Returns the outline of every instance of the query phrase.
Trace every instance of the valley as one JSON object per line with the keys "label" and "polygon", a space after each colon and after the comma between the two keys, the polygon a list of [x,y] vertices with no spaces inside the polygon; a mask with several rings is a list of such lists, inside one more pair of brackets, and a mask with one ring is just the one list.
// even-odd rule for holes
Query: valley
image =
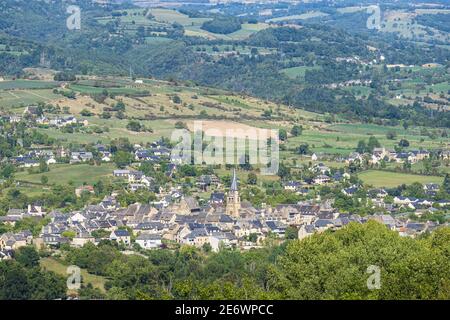
{"label": "valley", "polygon": [[149,1],[95,0],[51,1],[1,0],[0,5],[0,300],[154,300],[141,306],[152,308],[161,300],[288,300],[293,304],[298,300],[449,300],[450,268],[450,50],[448,1],[365,0],[309,1]]}

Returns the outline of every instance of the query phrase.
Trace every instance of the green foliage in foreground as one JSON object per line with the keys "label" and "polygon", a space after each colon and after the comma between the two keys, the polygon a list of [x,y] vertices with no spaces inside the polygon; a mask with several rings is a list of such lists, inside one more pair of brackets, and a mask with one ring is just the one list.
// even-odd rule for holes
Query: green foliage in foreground
{"label": "green foliage in foreground", "polygon": [[17,260],[0,261],[0,300],[49,300],[65,298],[66,294],[66,283],[65,278],[54,273],[45,271],[39,268],[38,263],[38,255],[33,247],[25,247],[18,250],[17,255]]}
{"label": "green foliage in foreground", "polygon": [[[450,228],[442,228],[416,239],[402,237],[377,222],[372,221],[362,225],[353,224],[334,232],[329,231],[301,240],[291,240],[280,246],[268,244],[265,248],[243,252],[223,249],[218,254],[188,246],[173,250],[168,249],[140,252],[144,255],[123,255],[116,244],[105,241],[96,246],[89,244],[80,249],[63,247],[63,254],[66,264],[75,264],[93,274],[104,276],[107,280],[105,284],[106,293],[94,290],[90,284],[83,285],[79,292],[81,299],[325,299],[450,299]],[[0,299],[53,299],[65,296],[65,284],[63,278],[39,269],[35,250],[29,248],[18,251],[17,260],[0,262]],[[373,273],[367,273],[368,266],[377,266],[380,270],[380,289],[369,290],[366,283]]]}
{"label": "green foliage in foreground", "polygon": [[[279,260],[277,266],[272,268],[273,290],[282,294],[282,298],[297,299],[450,299],[450,228],[443,228],[422,239],[414,239],[401,237],[396,233],[375,222],[370,222],[364,225],[351,224],[346,228],[335,232],[315,236],[305,241],[290,243],[287,247],[286,252]],[[378,266],[381,271],[381,288],[377,290],[368,290],[367,283],[370,273],[365,272],[370,265]]]}
{"label": "green foliage in foreground", "polygon": [[[375,221],[362,225],[352,224],[341,230],[316,235],[301,241],[293,240],[281,246],[267,246],[262,249],[240,252],[236,250],[222,250],[218,253],[211,253],[190,247],[182,247],[176,251],[160,250],[145,252],[148,257],[120,255],[116,246],[106,242],[98,247],[87,245],[81,249],[69,249],[66,262],[81,266],[90,272],[107,277],[105,298],[114,299],[450,299],[450,228],[442,228],[419,239],[404,238]],[[367,281],[372,274],[367,272],[367,268],[372,265],[378,266],[381,271],[381,288],[373,290],[367,289]],[[89,294],[83,292],[84,298],[89,298]]]}

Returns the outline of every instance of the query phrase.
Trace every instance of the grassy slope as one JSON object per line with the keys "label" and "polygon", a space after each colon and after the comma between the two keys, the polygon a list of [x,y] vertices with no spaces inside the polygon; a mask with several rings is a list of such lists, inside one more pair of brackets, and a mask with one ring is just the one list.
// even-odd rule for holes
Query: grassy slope
{"label": "grassy slope", "polygon": [[375,170],[369,170],[358,174],[359,178],[363,180],[365,184],[372,185],[375,187],[394,187],[398,186],[402,184],[411,184],[415,182],[426,183],[437,183],[441,184],[443,181],[443,177],[429,176],[422,176],[418,175],[401,173],[381,171]]}
{"label": "grassy slope", "polygon": [[[279,107],[275,104],[246,96],[235,95],[224,91],[209,88],[177,86],[162,81],[146,80],[144,84],[136,85],[125,79],[116,79],[115,82],[122,86],[112,89],[108,87],[107,91],[130,93],[146,90],[152,95],[137,98],[120,96],[106,99],[104,105],[95,102],[85,93],[100,92],[104,89],[88,86],[92,81],[84,80],[82,85],[71,85],[80,93],[75,100],[66,99],[59,95],[49,101],[62,107],[68,106],[73,114],[81,118],[79,112],[83,109],[88,108],[97,115],[103,112],[103,108],[122,100],[127,104],[126,113],[129,117],[145,117],[149,115],[166,118],[154,120],[140,120],[146,127],[153,129],[153,132],[131,132],[125,128],[129,120],[120,120],[114,117],[110,119],[102,119],[97,116],[85,117],[90,122],[88,127],[97,126],[110,130],[100,134],[88,133],[63,133],[58,128],[38,129],[64,144],[75,143],[107,143],[119,137],[126,137],[133,143],[145,144],[162,136],[170,137],[173,131],[175,122],[179,120],[188,123],[194,119],[180,119],[184,116],[198,117],[203,110],[209,115],[224,117],[256,127],[275,129],[285,128],[289,131],[294,124],[301,124],[304,128],[302,136],[288,138],[286,145],[289,150],[280,152],[282,158],[292,164],[302,162],[299,156],[292,152],[302,143],[308,143],[313,152],[333,153],[347,155],[354,150],[359,140],[368,140],[370,135],[374,135],[384,147],[393,148],[403,137],[410,142],[410,149],[429,148],[442,148],[449,144],[449,139],[440,137],[433,139],[420,135],[420,128],[411,127],[407,131],[402,127],[391,127],[368,124],[349,123],[331,124],[323,122],[323,115],[296,109],[290,109],[283,105]],[[72,181],[77,185],[94,182],[110,173],[114,165],[107,165],[102,167],[58,165],[52,166],[52,170],[45,174],[49,179],[49,183],[65,183]],[[275,121],[262,118],[262,113],[271,108],[275,114],[279,113],[284,116],[288,116],[296,121]],[[39,184],[42,174],[29,174],[25,171],[17,174],[17,179]],[[53,95],[50,89],[32,89],[21,91],[28,94],[47,90],[49,95]],[[398,134],[396,140],[387,140],[386,133],[390,131],[394,131]],[[181,98],[182,104],[174,104],[171,97],[176,94]],[[241,120],[242,113],[260,119],[258,120]],[[10,109],[0,100],[0,107],[18,113],[18,109]],[[333,162],[329,164],[334,167],[341,167],[343,163]],[[11,93],[6,90],[0,90],[0,97]],[[396,183],[388,180],[387,184],[391,185]]]}
{"label": "grassy slope", "polygon": [[[52,271],[62,276],[66,277],[68,276],[67,271],[67,266],[53,258],[42,258],[40,261],[40,266],[49,271]],[[95,275],[89,273],[85,270],[81,268],[81,275],[85,285],[91,283],[93,287],[99,289],[103,292],[105,292],[105,287],[104,287],[106,280],[104,277]],[[74,293],[69,291],[68,293]]]}
{"label": "grassy slope", "polygon": [[40,184],[42,175],[48,176],[49,184],[66,184],[72,181],[76,187],[85,183],[91,184],[96,182],[100,179],[105,178],[109,175],[111,175],[114,168],[114,164],[103,164],[100,166],[93,166],[86,164],[75,165],[63,164],[56,165],[51,165],[49,172],[37,174],[30,174],[26,171],[17,173],[15,178],[18,180],[27,182]]}

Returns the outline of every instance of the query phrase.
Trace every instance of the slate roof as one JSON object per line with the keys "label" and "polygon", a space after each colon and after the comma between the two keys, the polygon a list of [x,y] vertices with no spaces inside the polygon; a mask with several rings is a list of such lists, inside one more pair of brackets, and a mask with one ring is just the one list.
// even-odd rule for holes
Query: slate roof
{"label": "slate roof", "polygon": [[130,236],[129,232],[126,230],[118,229],[120,230],[115,230],[114,232],[115,236],[120,237],[126,237]]}
{"label": "slate roof", "polygon": [[161,240],[161,235],[157,234],[141,234],[135,239],[138,240],[145,240],[149,241],[150,240]]}

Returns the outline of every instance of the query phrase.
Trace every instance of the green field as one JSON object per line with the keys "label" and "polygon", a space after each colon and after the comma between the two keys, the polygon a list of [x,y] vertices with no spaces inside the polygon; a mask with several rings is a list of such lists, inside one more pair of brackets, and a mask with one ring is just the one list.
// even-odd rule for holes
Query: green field
{"label": "green field", "polygon": [[76,164],[72,165],[68,164],[59,164],[55,165],[50,165],[50,172],[35,174],[30,174],[26,171],[16,173],[16,180],[30,183],[41,184],[41,177],[44,176],[48,177],[49,184],[67,184],[72,181],[75,186],[83,185],[85,183],[92,184],[101,179],[106,179],[110,176],[112,176],[112,172],[115,167],[113,164],[103,164],[100,166],[94,166],[86,164]]}
{"label": "green field", "polygon": [[[357,143],[357,139],[368,139],[370,135],[374,135],[379,141],[381,145],[387,148],[392,148],[397,145],[400,139],[407,139],[410,143],[409,149],[418,149],[425,146],[427,149],[442,148],[450,142],[450,138],[438,137],[434,140],[429,137],[420,135],[420,127],[411,127],[406,130],[400,126],[395,127],[370,124],[338,124],[329,126],[328,128],[345,134],[345,136],[352,137]],[[393,140],[386,139],[386,134],[391,131],[395,132],[398,136]],[[342,133],[339,137],[343,137]]]}
{"label": "green field", "polygon": [[189,36],[195,36],[204,37],[210,39],[239,40],[248,38],[250,35],[270,26],[264,23],[250,24],[246,23],[242,24],[242,28],[235,32],[228,34],[216,34],[200,29],[203,23],[212,19],[213,18],[190,18],[189,16],[172,9],[155,8],[149,10],[154,17],[156,22],[164,23],[170,25],[174,23],[177,23],[181,25],[185,28],[185,34]]}
{"label": "green field", "polygon": [[51,89],[29,89],[1,90],[0,88],[0,109],[8,108],[13,107],[18,107],[37,104],[40,102],[49,102],[61,98],[61,95],[54,94]]}
{"label": "green field", "polygon": [[[370,124],[333,124],[327,126],[322,129],[305,129],[302,135],[297,137],[290,137],[287,142],[287,148],[292,149],[297,147],[303,143],[308,143],[310,148],[314,152],[319,152],[335,154],[340,154],[345,156],[354,151],[359,140],[364,140],[367,142],[371,135],[375,136],[382,146],[389,149],[393,149],[401,139],[407,139],[410,144],[409,149],[414,149],[418,150],[422,147],[429,149],[436,149],[445,147],[450,142],[449,138],[440,137],[433,139],[427,136],[420,136],[420,128],[409,128],[406,130],[402,127],[393,127]],[[392,140],[387,139],[386,135],[390,131],[394,131],[398,136]]]}
{"label": "green field", "polygon": [[146,37],[145,41],[146,41],[147,44],[161,44],[171,42],[175,40],[166,37],[158,36],[159,37],[154,36],[152,37]]}
{"label": "green field", "polygon": [[54,88],[60,85],[59,84],[58,82],[49,81],[27,80],[14,80],[12,81],[4,81],[0,82],[0,90],[24,89],[45,89]]}
{"label": "green field", "polygon": [[375,187],[394,187],[398,186],[402,184],[411,184],[415,182],[419,182],[423,184],[428,183],[437,183],[441,184],[443,181],[443,177],[433,176],[425,176],[410,174],[391,172],[382,171],[374,170],[369,170],[358,174],[358,176],[365,184],[374,186]]}
{"label": "green field", "polygon": [[289,78],[294,79],[298,78],[303,79],[305,78],[305,74],[307,70],[316,70],[321,68],[319,67],[313,67],[303,66],[299,66],[297,67],[288,68],[281,70],[281,71],[289,77]]}
{"label": "green field", "polygon": [[323,12],[317,11],[312,11],[306,13],[295,15],[286,16],[268,19],[266,22],[278,22],[282,21],[299,20],[303,20],[320,17],[327,16],[328,16],[328,14]]}
{"label": "green field", "polygon": [[447,93],[450,89],[450,83],[448,82],[441,82],[443,83],[439,83],[432,85],[428,85],[426,86],[426,90],[428,91],[432,90],[433,92],[442,93]]}
{"label": "green field", "polygon": [[195,36],[204,37],[212,40],[216,39],[229,40],[243,40],[247,38],[253,34],[259,31],[269,27],[269,25],[264,23],[252,24],[245,23],[241,25],[241,29],[229,34],[217,34],[209,32],[200,28],[202,24],[198,24],[190,25],[185,26],[185,34],[189,36]]}
{"label": "green field", "polygon": [[351,92],[357,96],[369,96],[369,95],[373,90],[373,89],[367,86],[352,86],[348,87],[344,87],[343,89]]}
{"label": "green field", "polygon": [[144,143],[156,141],[162,136],[170,137],[175,125],[168,121],[160,120],[140,121],[140,123],[153,130],[153,132],[133,132],[126,129],[126,126],[129,120],[110,119],[108,120],[91,117],[87,118],[91,126],[95,125],[109,128],[109,131],[99,134],[89,134],[81,132],[71,133],[65,133],[58,129],[54,128],[45,129],[41,128],[37,130],[58,140],[64,144],[75,143],[82,144],[95,143],[99,142],[104,143],[109,143],[111,140],[119,138],[128,138],[133,143]]}
{"label": "green field", "polygon": [[[105,88],[99,87],[89,86],[78,84],[71,84],[69,88],[74,91],[79,92],[83,94],[97,94],[102,93],[105,89]],[[115,88],[114,87],[110,88],[106,88],[107,92],[119,95],[136,94],[143,93],[144,90],[138,89],[139,88],[127,87],[119,87]]]}
{"label": "green field", "polygon": [[168,9],[157,8],[149,10],[154,17],[156,21],[164,22],[169,24],[178,23],[184,26],[200,25],[204,22],[212,19],[208,18],[190,18],[189,16],[174,10]]}
{"label": "green field", "polygon": [[[64,277],[68,277],[67,270],[68,266],[63,264],[55,259],[53,258],[41,258],[40,263],[41,267],[49,271],[55,272],[57,274]],[[105,284],[106,280],[104,277],[95,275],[88,273],[85,269],[81,269],[82,280],[84,284],[91,284],[93,287],[105,292]],[[71,291],[67,293],[72,293]]]}
{"label": "green field", "polygon": [[118,13],[122,13],[127,12],[127,15],[117,16],[118,17],[109,16],[96,18],[97,22],[101,24],[107,24],[108,22],[117,21],[123,30],[129,33],[135,32],[138,27],[141,26],[149,27],[156,26],[164,26],[165,24],[151,19],[147,15],[148,9],[127,9],[125,10],[117,10],[113,12]]}

